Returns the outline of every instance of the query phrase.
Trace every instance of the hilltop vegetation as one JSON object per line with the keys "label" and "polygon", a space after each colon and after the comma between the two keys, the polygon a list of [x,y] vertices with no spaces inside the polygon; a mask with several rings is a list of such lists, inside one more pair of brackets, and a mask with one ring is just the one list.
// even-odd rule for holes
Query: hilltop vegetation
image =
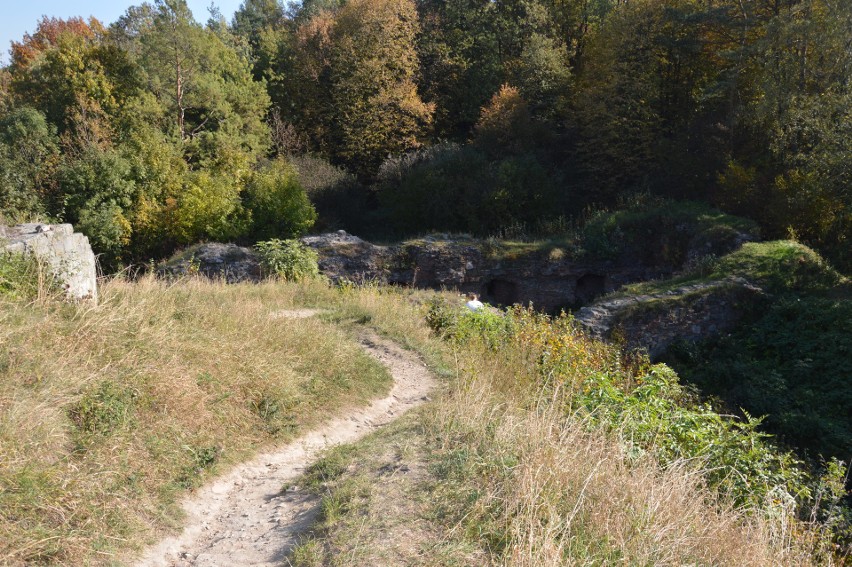
{"label": "hilltop vegetation", "polygon": [[287,7],[275,0],[245,0],[230,22],[214,11],[204,24],[192,16],[183,0],[160,0],[131,7],[115,23],[44,17],[33,31],[12,44],[10,65],[0,71],[0,211],[9,219],[38,217],[72,222],[91,238],[107,267],[165,257],[178,247],[204,240],[291,238],[314,226],[345,229],[365,237],[395,238],[437,230],[489,235],[550,234],[638,192],[703,202],[756,220],[767,238],[794,237],[818,250],[843,271],[849,271],[850,201],[849,131],[852,10],[847,3],[816,0],[763,3],[642,0],[638,2],[525,0],[482,3],[399,0],[309,1]]}

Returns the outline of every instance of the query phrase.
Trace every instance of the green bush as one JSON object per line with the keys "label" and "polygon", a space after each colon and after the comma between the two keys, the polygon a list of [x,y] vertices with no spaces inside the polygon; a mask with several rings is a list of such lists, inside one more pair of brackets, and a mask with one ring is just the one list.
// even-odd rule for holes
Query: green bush
{"label": "green bush", "polygon": [[273,239],[271,240],[257,243],[254,248],[260,258],[261,264],[267,274],[277,276],[289,281],[300,281],[307,278],[313,278],[319,275],[318,256],[314,250],[301,244],[298,240],[287,240]]}
{"label": "green bush", "polygon": [[291,238],[300,236],[308,231],[314,224],[317,214],[301,185],[294,167],[282,160],[276,160],[260,171],[253,173],[246,187],[246,208],[250,211],[252,218],[252,232],[255,238],[264,239],[280,237]]}
{"label": "green bush", "polygon": [[470,310],[463,304],[453,305],[443,299],[434,299],[429,303],[427,315],[427,322],[432,329],[442,337],[455,343],[460,344],[476,339],[481,341],[491,349],[496,349],[511,339],[512,329],[512,319],[501,312],[486,308],[475,312]]}

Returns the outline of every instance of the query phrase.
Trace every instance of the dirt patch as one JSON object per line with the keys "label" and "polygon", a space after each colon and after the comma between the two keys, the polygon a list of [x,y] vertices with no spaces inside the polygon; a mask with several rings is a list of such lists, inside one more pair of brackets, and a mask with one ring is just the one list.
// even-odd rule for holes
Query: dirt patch
{"label": "dirt patch", "polygon": [[[146,551],[138,566],[233,566],[242,565],[265,566],[280,565],[301,534],[312,524],[316,514],[316,498],[297,488],[282,492],[282,487],[299,476],[321,451],[331,446],[352,442],[372,431],[395,420],[408,410],[428,400],[428,393],[436,386],[436,380],[415,354],[373,334],[366,334],[360,339],[364,349],[389,368],[394,380],[389,396],[375,401],[369,407],[352,410],[281,448],[261,455],[202,488],[183,504],[187,517],[185,530],[179,536],[166,538]],[[279,317],[288,317],[296,311],[275,313]],[[303,314],[310,310],[299,310]]]}
{"label": "dirt patch", "polygon": [[273,319],[302,319],[314,316],[324,312],[326,310],[318,309],[310,309],[307,308],[303,309],[284,310],[275,312],[269,316]]}

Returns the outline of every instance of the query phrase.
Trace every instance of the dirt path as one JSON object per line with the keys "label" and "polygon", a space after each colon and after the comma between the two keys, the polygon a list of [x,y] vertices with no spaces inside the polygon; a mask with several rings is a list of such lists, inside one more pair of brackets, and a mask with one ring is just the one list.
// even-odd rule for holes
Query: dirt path
{"label": "dirt path", "polygon": [[[366,335],[360,340],[364,349],[389,368],[395,382],[387,397],[373,402],[366,408],[354,409],[315,430],[272,452],[263,454],[198,490],[184,505],[187,514],[186,527],[179,536],[168,538],[148,549],[138,566],[194,566],[198,567],[229,566],[280,566],[299,535],[311,525],[317,513],[316,499],[297,488],[282,492],[283,485],[299,476],[324,448],[354,441],[375,429],[393,421],[409,409],[423,402],[437,382],[416,355],[374,335]],[[304,317],[307,313],[300,311],[291,315],[285,312],[274,314],[279,317]]]}

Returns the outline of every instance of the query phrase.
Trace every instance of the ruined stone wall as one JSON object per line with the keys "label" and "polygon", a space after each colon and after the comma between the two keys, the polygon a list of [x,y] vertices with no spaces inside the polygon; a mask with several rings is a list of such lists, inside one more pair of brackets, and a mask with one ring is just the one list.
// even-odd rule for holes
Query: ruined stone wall
{"label": "ruined stone wall", "polygon": [[644,349],[654,361],[673,344],[680,341],[699,342],[732,329],[739,323],[749,309],[754,309],[765,297],[763,290],[741,278],[731,277],[726,279],[685,285],[665,292],[603,299],[580,309],[575,315],[577,321],[598,338],[609,339],[618,338],[626,347]]}
{"label": "ruined stone wall", "polygon": [[0,234],[5,250],[34,255],[47,264],[60,281],[68,296],[75,300],[88,300],[97,301],[97,278],[96,259],[86,235],[75,233],[71,224],[50,225],[46,224],[31,223],[8,227],[0,227]]}

